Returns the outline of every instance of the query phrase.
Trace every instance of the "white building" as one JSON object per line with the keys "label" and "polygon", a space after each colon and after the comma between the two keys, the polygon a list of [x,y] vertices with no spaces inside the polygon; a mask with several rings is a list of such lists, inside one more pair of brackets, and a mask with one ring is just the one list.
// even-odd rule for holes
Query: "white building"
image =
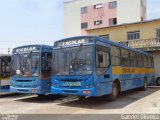
{"label": "white building", "polygon": [[65,2],[64,7],[64,17],[65,15],[64,22],[64,29],[65,37],[68,37],[80,35],[86,35],[87,33],[85,32],[86,30],[100,28],[107,27],[119,24],[129,23],[138,22],[146,20],[146,0],[72,0],[74,1]]}

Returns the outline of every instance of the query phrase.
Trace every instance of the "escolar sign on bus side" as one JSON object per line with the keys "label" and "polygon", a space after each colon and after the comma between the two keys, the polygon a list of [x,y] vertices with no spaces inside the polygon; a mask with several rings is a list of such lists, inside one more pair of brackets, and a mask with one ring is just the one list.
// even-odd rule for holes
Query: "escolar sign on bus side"
{"label": "escolar sign on bus side", "polygon": [[80,39],[82,40],[75,40],[63,42],[63,44],[61,45],[65,46],[68,45],[66,46],[70,45],[79,44],[84,44],[85,43],[85,39]]}
{"label": "escolar sign on bus side", "polygon": [[55,42],[54,46],[58,47],[63,46],[67,46],[79,44],[83,44],[92,42],[93,41],[89,38],[82,38],[84,39],[79,39],[67,40],[56,42]]}

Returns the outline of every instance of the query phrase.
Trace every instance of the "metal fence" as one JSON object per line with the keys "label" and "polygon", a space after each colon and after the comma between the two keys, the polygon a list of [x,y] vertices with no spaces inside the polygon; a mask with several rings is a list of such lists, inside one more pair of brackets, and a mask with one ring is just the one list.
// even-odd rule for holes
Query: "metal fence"
{"label": "metal fence", "polygon": [[120,42],[118,42],[126,46],[134,48],[141,49],[145,51],[147,51],[160,50],[160,38],[153,38],[149,39],[143,39],[135,40],[131,40]]}

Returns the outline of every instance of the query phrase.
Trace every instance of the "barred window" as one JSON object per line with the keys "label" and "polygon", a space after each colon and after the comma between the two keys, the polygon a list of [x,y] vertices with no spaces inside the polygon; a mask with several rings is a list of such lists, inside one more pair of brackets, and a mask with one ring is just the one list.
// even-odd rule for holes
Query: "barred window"
{"label": "barred window", "polygon": [[140,31],[135,31],[137,32],[128,32],[128,40],[131,40],[140,39]]}
{"label": "barred window", "polygon": [[156,29],[156,37],[159,38],[160,38],[160,28],[158,29]]}

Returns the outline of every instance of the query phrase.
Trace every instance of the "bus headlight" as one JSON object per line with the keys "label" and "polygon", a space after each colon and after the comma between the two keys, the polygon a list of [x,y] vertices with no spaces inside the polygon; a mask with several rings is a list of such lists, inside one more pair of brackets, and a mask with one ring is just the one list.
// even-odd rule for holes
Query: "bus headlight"
{"label": "bus headlight", "polygon": [[86,88],[89,88],[89,86],[86,86]]}

